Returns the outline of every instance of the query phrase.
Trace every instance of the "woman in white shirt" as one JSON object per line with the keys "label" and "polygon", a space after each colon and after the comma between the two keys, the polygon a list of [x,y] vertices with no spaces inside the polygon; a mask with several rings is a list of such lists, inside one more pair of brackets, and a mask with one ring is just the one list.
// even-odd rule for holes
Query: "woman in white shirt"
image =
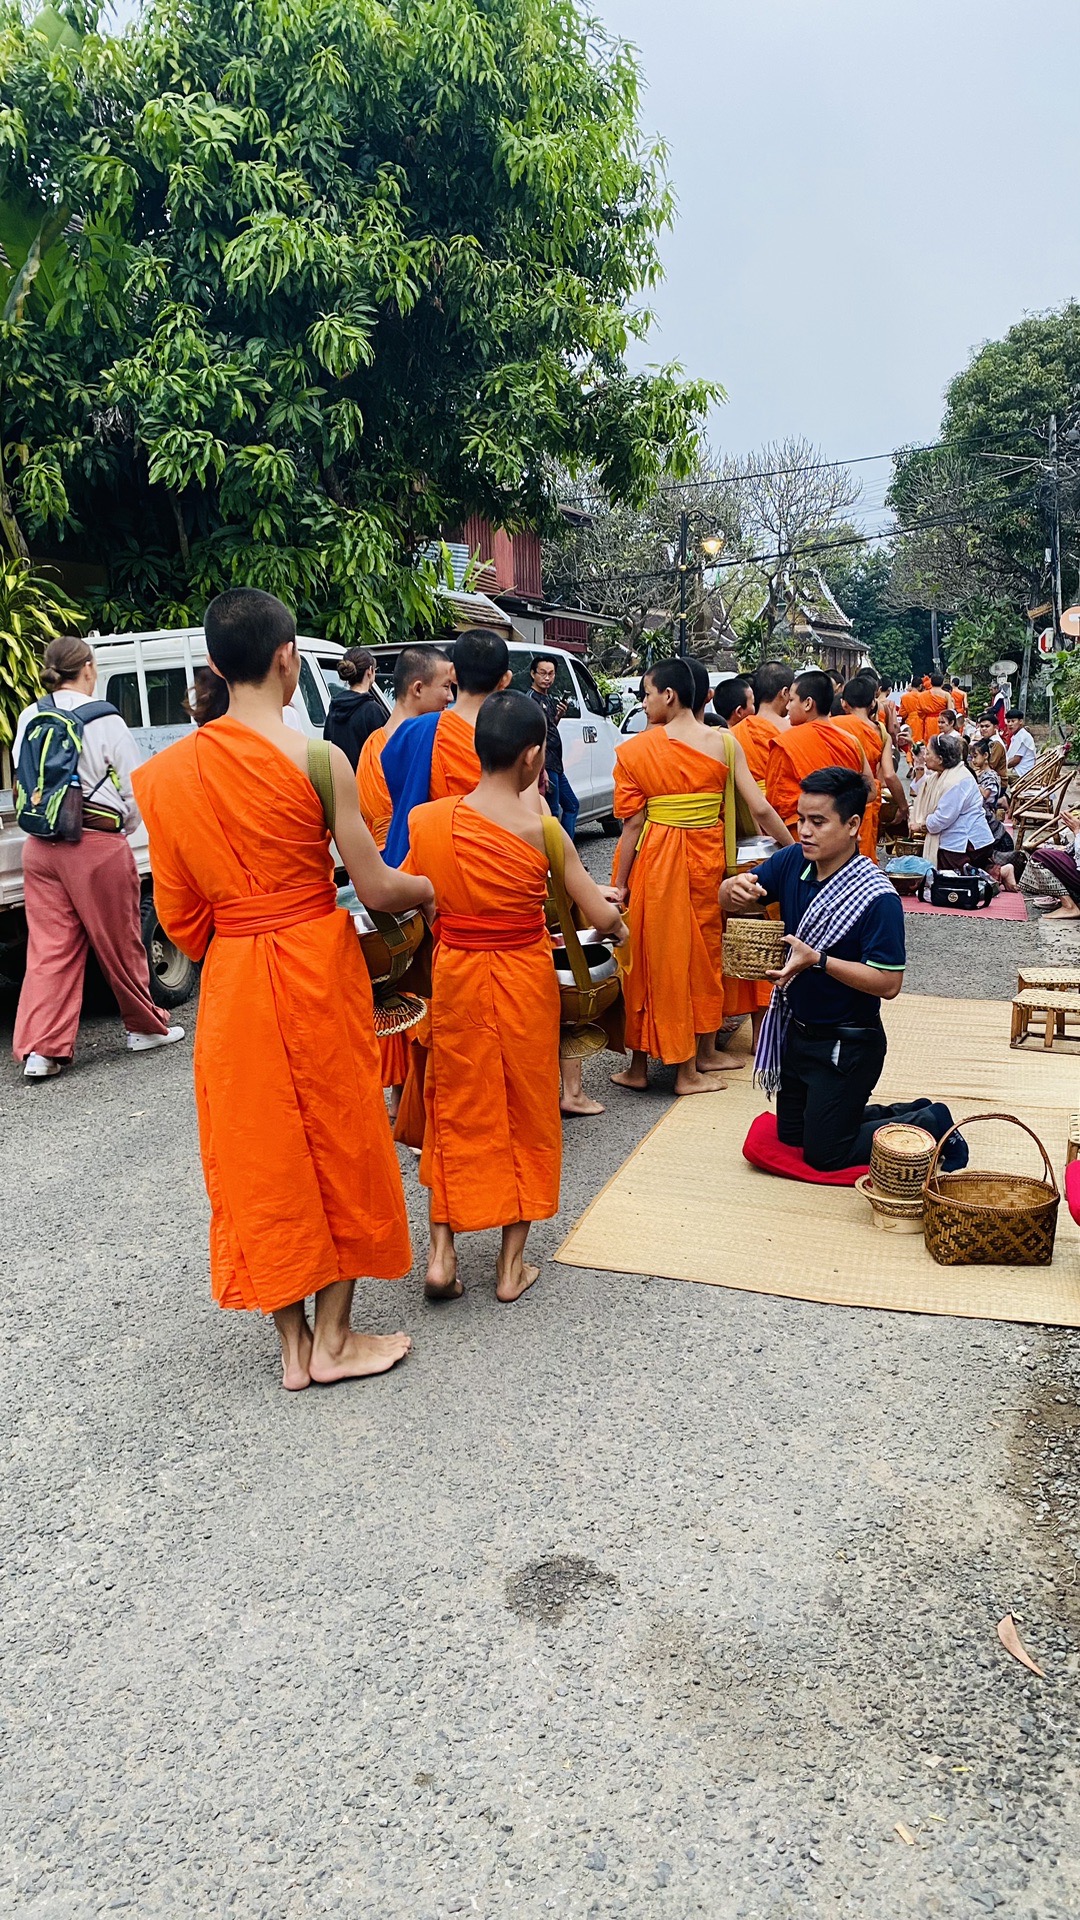
{"label": "woman in white shirt", "polygon": [[957,734],[938,735],[926,743],[927,785],[921,800],[920,826],[925,834],[924,854],[940,871],[958,871],[969,865],[985,868],[991,861],[994,843],[977,782],[962,762],[962,742]]}
{"label": "woman in white shirt", "polygon": [[[53,1078],[74,1055],[88,946],[92,947],[121,1011],[129,1050],[144,1051],[183,1038],[183,1027],[171,1027],[150,996],[148,960],[141,936],[139,879],[128,837],[140,823],[131,785],[131,772],[141,759],[135,741],[120,716],[114,711],[87,721],[77,770],[83,798],[83,834],[77,841],[27,835],[23,847],[24,897],[29,939],[26,971],[16,1017],[14,1049],[28,1079]],[[93,701],[97,677],[92,650],[83,639],[67,636],[49,643],[41,677],[56,708],[75,714]],[[42,708],[39,701],[20,715],[12,753],[16,769],[28,726]]]}

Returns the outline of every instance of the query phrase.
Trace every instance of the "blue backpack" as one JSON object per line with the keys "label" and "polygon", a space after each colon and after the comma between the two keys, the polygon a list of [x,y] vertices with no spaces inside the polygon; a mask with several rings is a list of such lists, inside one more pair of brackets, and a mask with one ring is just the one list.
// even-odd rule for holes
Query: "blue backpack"
{"label": "blue backpack", "polygon": [[28,836],[70,842],[81,841],[83,830],[83,797],[79,777],[79,765],[86,724],[95,719],[119,713],[109,701],[88,702],[73,711],[62,710],[48,694],[37,702],[37,709],[26,728],[17,763],[15,795],[17,824]]}

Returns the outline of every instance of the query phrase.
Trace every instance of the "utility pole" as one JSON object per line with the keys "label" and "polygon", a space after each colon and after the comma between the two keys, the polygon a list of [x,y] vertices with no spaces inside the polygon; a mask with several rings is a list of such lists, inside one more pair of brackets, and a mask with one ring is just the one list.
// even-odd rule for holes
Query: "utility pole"
{"label": "utility pole", "polygon": [[1062,641],[1061,618],[1062,612],[1061,548],[1060,535],[1060,469],[1058,455],[1057,419],[1056,413],[1050,416],[1048,432],[1048,446],[1051,469],[1052,498],[1051,509],[1051,576],[1055,649],[1060,648]]}
{"label": "utility pole", "polygon": [[938,626],[938,617],[936,609],[930,609],[931,633],[932,663],[934,672],[941,672],[941,663]]}
{"label": "utility pole", "polygon": [[683,658],[687,653],[687,580],[689,556],[689,541],[690,519],[688,511],[684,510],[680,513],[679,530],[678,571],[679,584],[677,638],[677,653]]}

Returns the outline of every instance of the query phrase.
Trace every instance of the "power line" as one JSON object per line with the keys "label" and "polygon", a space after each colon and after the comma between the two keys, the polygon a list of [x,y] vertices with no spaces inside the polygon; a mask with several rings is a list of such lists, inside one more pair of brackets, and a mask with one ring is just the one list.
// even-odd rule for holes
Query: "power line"
{"label": "power line", "polygon": [[899,447],[880,453],[765,470],[732,473],[701,480],[663,483],[660,492],[678,492],[702,490],[739,484],[747,481],[779,478],[814,472],[834,470],[887,460],[894,461],[902,455],[973,448],[979,451],[995,446],[1002,446],[1019,437],[1027,439],[1035,437],[1034,430],[1017,429],[1006,435],[956,440],[941,440],[923,445]]}
{"label": "power line", "polygon": [[[789,555],[773,552],[736,557],[699,570],[704,574],[739,567],[765,566],[769,562],[787,559],[794,563],[808,555],[828,553],[840,549],[942,529],[966,523],[967,515],[959,510],[942,516],[931,516],[909,526],[891,528],[872,533],[825,539],[793,550]],[[679,570],[676,566],[659,567],[636,570],[619,570],[581,577],[560,585],[560,593],[572,592],[576,588],[595,587],[622,580],[664,580],[677,578]]]}

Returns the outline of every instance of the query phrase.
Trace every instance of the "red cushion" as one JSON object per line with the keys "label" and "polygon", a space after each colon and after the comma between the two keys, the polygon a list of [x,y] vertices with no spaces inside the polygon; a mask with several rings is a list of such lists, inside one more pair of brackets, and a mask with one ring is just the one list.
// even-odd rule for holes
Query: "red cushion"
{"label": "red cushion", "polygon": [[800,1150],[782,1143],[778,1139],[775,1112],[767,1111],[758,1115],[751,1124],[742,1149],[744,1156],[750,1164],[768,1173],[809,1183],[851,1187],[869,1168],[865,1165],[826,1171],[815,1170],[807,1164]]}
{"label": "red cushion", "polygon": [[1065,1195],[1068,1208],[1073,1219],[1080,1224],[1080,1159],[1075,1159],[1065,1169]]}

